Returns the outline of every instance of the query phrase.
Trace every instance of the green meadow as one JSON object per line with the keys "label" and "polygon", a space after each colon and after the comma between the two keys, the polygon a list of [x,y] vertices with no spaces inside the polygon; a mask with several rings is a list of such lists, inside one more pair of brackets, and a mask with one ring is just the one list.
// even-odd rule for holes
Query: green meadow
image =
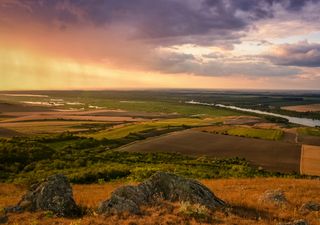
{"label": "green meadow", "polygon": [[227,131],[228,134],[231,135],[244,137],[257,138],[269,140],[279,140],[281,139],[283,135],[283,131],[274,129],[261,129],[255,128],[239,127],[235,127],[237,128],[232,128]]}

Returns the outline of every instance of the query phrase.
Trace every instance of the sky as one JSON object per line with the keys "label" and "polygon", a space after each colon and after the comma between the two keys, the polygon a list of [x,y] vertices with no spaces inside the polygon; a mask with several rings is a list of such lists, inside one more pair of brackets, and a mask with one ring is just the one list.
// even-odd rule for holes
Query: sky
{"label": "sky", "polygon": [[135,89],[160,88],[279,89],[320,89],[320,0],[0,0],[0,90],[91,89]]}

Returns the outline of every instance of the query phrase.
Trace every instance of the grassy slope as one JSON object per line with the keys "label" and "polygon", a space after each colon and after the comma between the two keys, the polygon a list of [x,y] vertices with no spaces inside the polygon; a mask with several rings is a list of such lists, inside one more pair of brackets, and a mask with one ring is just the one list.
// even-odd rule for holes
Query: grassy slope
{"label": "grassy slope", "polygon": [[[219,197],[229,203],[232,207],[228,213],[224,213],[220,211],[206,213],[204,221],[201,217],[184,215],[178,212],[182,205],[176,202],[171,208],[169,203],[164,203],[154,207],[142,208],[146,211],[143,215],[133,216],[123,216],[119,217],[115,216],[107,217],[90,214],[86,215],[82,218],[70,219],[50,217],[50,214],[42,212],[32,213],[9,214],[9,224],[42,224],[46,225],[58,223],[59,224],[73,225],[77,224],[81,225],[92,224],[160,224],[177,224],[206,224],[205,220],[220,224],[259,225],[277,224],[280,222],[286,222],[298,219],[306,219],[311,224],[319,224],[319,212],[313,212],[306,214],[302,214],[298,211],[302,204],[311,200],[320,202],[320,180],[315,180],[268,178],[257,178],[255,179],[231,179],[209,180],[200,181],[209,188]],[[84,185],[73,185],[75,201],[83,207],[96,208],[99,202],[108,198],[113,190],[124,183],[115,183]],[[22,195],[27,190],[23,187],[10,184],[0,184],[0,207],[17,203]],[[259,197],[267,190],[277,189],[279,188],[284,191],[289,201],[288,205],[281,207],[259,201]]]}

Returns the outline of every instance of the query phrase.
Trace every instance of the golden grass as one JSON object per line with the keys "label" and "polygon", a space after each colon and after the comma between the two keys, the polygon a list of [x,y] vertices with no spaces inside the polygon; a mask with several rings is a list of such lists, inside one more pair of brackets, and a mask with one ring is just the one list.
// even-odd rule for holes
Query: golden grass
{"label": "golden grass", "polygon": [[[220,210],[213,212],[208,215],[210,219],[207,223],[228,224],[236,224],[243,225],[248,224],[257,225],[277,224],[281,221],[291,221],[295,219],[306,219],[312,225],[320,224],[320,212],[311,212],[307,214],[302,214],[298,211],[302,204],[311,200],[320,202],[320,180],[291,179],[269,178],[258,178],[256,179],[234,179],[206,180],[200,181],[211,189],[216,195],[231,205],[231,209],[227,211]],[[179,203],[170,204],[172,203],[163,202],[153,207],[143,207],[144,212],[143,215],[131,216],[116,216],[106,217],[94,214],[85,216],[77,219],[51,218],[42,212],[32,213],[9,214],[9,224],[43,224],[47,225],[52,224],[82,225],[87,224],[188,224],[205,224],[207,222],[180,214],[181,207]],[[118,182],[109,184],[75,185],[73,187],[75,200],[78,204],[88,207],[97,207],[100,201],[108,198],[113,190],[123,184]],[[19,186],[7,184],[0,184],[0,206],[11,205],[17,202],[25,189]],[[259,197],[267,190],[273,189],[280,189],[284,191],[289,201],[288,205],[280,207],[269,203],[263,203],[259,201]]]}

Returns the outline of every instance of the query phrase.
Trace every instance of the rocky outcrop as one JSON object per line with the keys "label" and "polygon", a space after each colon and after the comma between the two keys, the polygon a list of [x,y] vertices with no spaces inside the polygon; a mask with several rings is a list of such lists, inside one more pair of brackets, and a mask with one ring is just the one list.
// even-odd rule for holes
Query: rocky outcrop
{"label": "rocky outcrop", "polygon": [[118,189],[113,192],[111,198],[101,203],[98,209],[99,213],[108,215],[126,212],[136,214],[140,214],[140,206],[153,204],[159,200],[166,200],[171,202],[175,202],[179,201],[188,202],[192,204],[200,204],[210,209],[225,206],[225,202],[216,197],[209,189],[197,181],[183,178],[173,174],[162,172],[158,172],[144,182],[136,186],[125,186]]}
{"label": "rocky outcrop", "polygon": [[31,186],[30,190],[25,194],[17,205],[12,207],[7,207],[6,210],[8,212],[31,211],[36,211],[40,210],[51,211],[56,215],[61,217],[66,216],[71,217],[80,215],[80,209],[76,204],[73,198],[72,188],[71,187],[68,180],[64,175],[59,174],[48,177],[44,182],[39,184]]}

